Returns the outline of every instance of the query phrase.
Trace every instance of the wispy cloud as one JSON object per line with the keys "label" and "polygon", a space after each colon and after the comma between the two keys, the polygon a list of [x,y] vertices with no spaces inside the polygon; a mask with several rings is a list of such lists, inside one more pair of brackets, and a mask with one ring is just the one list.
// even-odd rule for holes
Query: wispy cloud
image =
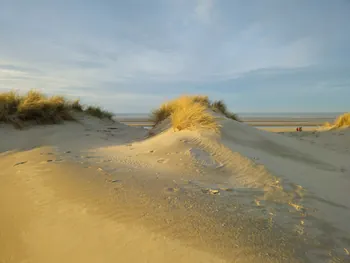
{"label": "wispy cloud", "polygon": [[197,19],[201,22],[208,23],[210,23],[212,17],[212,13],[214,6],[214,0],[197,0],[197,2],[195,8],[195,15]]}

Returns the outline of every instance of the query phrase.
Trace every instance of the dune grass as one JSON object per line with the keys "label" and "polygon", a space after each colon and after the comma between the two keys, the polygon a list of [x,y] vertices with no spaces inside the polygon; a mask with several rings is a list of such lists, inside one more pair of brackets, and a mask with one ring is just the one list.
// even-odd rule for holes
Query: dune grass
{"label": "dune grass", "polygon": [[0,121],[4,121],[8,115],[14,114],[17,110],[17,108],[20,102],[20,98],[21,99],[15,92],[11,91],[12,92],[8,92],[0,93]]}
{"label": "dune grass", "polygon": [[110,118],[113,116],[111,113],[104,111],[97,107],[88,107],[85,111],[83,106],[80,104],[79,100],[71,101],[62,96],[47,96],[40,92],[35,90],[30,90],[29,92],[22,96],[13,91],[0,93],[0,121],[14,124],[17,127],[22,127],[21,123],[28,121],[33,121],[39,124],[59,123],[66,120],[74,120],[73,112],[85,112],[88,114],[101,118]]}
{"label": "dune grass", "polygon": [[20,101],[17,107],[16,116],[19,120],[24,121],[30,121],[34,120],[38,123],[58,123],[64,120],[74,120],[67,106],[67,102],[65,98],[61,96],[56,96],[48,97],[41,93],[33,90],[28,92],[24,97],[20,97]]}
{"label": "dune grass", "polygon": [[201,101],[197,101],[192,99],[188,97],[182,97],[177,102],[177,107],[171,115],[172,126],[176,131],[187,130],[212,130],[219,133],[219,126],[215,119],[216,118],[207,111],[207,107]]}
{"label": "dune grass", "polygon": [[331,123],[327,122],[323,125],[327,128],[333,129],[341,128],[350,127],[350,112],[346,113],[345,113],[337,117],[334,123]]}
{"label": "dune grass", "polygon": [[208,97],[204,96],[183,96],[178,98],[162,104],[159,108],[152,111],[151,115],[151,119],[154,123],[155,125],[168,118],[182,105],[178,104],[183,104],[185,100],[186,103],[191,102],[192,104],[196,103],[207,106],[209,103]]}
{"label": "dune grass", "polygon": [[207,96],[202,96],[198,95],[196,96],[183,96],[163,104],[159,108],[155,110],[151,113],[151,119],[154,123],[155,126],[167,118],[171,118],[173,128],[176,130],[191,129],[189,130],[198,129],[208,129],[218,131],[218,125],[215,120],[214,116],[207,110],[212,110],[221,114],[228,118],[239,121],[237,115],[228,111],[226,106],[223,101],[217,101],[211,102]]}
{"label": "dune grass", "polygon": [[212,110],[216,112],[220,113],[226,117],[235,120],[239,120],[236,114],[229,112],[223,100],[211,102],[207,96],[183,96],[163,104],[159,108],[155,110],[151,114],[151,119],[154,123],[155,126],[167,118],[171,118],[172,125],[175,130],[182,130],[187,129],[191,130],[198,129],[206,129],[213,130],[217,132],[219,131],[219,126],[216,121],[215,118],[208,110]]}
{"label": "dune grass", "polygon": [[105,118],[110,119],[113,117],[113,114],[110,112],[103,110],[99,107],[92,106],[88,106],[85,110],[84,112],[85,112],[90,115],[101,119]]}
{"label": "dune grass", "polygon": [[209,107],[210,107],[211,102],[210,101],[208,97],[209,96],[200,95],[197,95],[193,96],[187,96],[191,98],[194,103],[198,103],[204,106]]}
{"label": "dune grass", "polygon": [[77,100],[72,101],[70,105],[71,109],[76,111],[78,112],[82,112],[84,111],[83,107],[80,103],[80,100],[79,99]]}
{"label": "dune grass", "polygon": [[222,114],[226,117],[233,120],[237,121],[241,121],[240,120],[237,115],[233,113],[228,110],[226,104],[221,100],[217,100],[219,101],[215,101],[210,104],[210,108],[214,111]]}

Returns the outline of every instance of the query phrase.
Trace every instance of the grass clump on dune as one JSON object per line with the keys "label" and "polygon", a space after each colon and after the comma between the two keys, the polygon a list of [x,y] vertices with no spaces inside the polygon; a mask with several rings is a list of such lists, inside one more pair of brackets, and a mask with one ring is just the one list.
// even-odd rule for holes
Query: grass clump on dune
{"label": "grass clump on dune", "polygon": [[217,131],[219,130],[219,126],[216,121],[214,116],[207,110],[212,110],[222,114],[228,118],[238,120],[238,117],[234,114],[228,111],[226,106],[223,101],[219,101],[211,102],[207,96],[183,96],[179,98],[168,102],[163,104],[157,109],[152,112],[151,119],[154,123],[156,125],[167,118],[171,118],[172,125],[175,130],[182,130],[187,129],[191,130],[198,129],[208,129]]}
{"label": "grass clump on dune", "polygon": [[80,100],[75,100],[76,101],[72,101],[70,104],[71,109],[76,111],[79,112],[83,112],[84,110],[82,105],[80,104]]}
{"label": "grass clump on dune", "polygon": [[[212,119],[207,116],[212,115],[206,110],[212,110],[215,112],[220,113],[226,117],[234,120],[239,121],[237,115],[227,110],[227,106],[222,100],[211,102],[207,96],[202,96],[199,95],[195,96],[183,96],[181,97],[163,104],[157,109],[153,111],[151,115],[151,119],[154,123],[156,125],[167,118],[171,117],[173,124],[175,129],[174,123],[180,123],[179,119],[185,119],[187,111],[188,120],[181,121],[182,123],[186,123],[187,126],[189,122],[204,123],[209,123],[209,119]],[[200,120],[193,114],[197,114],[205,117]],[[181,128],[184,125],[180,125]]]}
{"label": "grass clump on dune", "polygon": [[53,96],[49,97],[38,91],[32,90],[21,96],[13,91],[0,93],[0,121],[14,124],[18,128],[22,127],[22,122],[29,121],[34,121],[39,124],[50,123],[59,123],[65,120],[74,120],[73,112],[85,112],[88,114],[101,118],[110,118],[113,116],[111,113],[104,111],[97,107],[88,107],[85,111],[83,106],[80,104],[79,100],[71,101],[62,96]]}
{"label": "grass clump on dune", "polygon": [[201,105],[209,107],[210,102],[207,96],[182,96],[182,97],[172,100],[166,103],[164,103],[157,109],[153,111],[151,115],[151,119],[155,124],[155,125],[168,118],[180,107],[184,104],[184,100],[186,103],[191,102],[192,104],[197,103]]}
{"label": "grass clump on dune", "polygon": [[102,119],[106,118],[108,119],[112,119],[113,115],[114,114],[108,111],[104,110],[103,111],[100,107],[94,106],[87,106],[85,109],[83,105],[81,105],[79,100],[75,100],[75,101],[70,102],[69,107],[73,110],[77,112],[84,112],[89,115]]}
{"label": "grass clump on dune", "polygon": [[175,106],[171,101],[170,103],[166,103],[162,104],[159,108],[152,111],[150,119],[156,125],[163,121],[164,120],[170,117],[173,112],[175,111],[176,107],[173,106]]}
{"label": "grass clump on dune", "polygon": [[100,107],[90,106],[88,106],[85,110],[86,113],[90,115],[101,119],[105,118],[110,119],[113,117],[113,114],[110,112],[102,110]]}
{"label": "grass clump on dune", "polygon": [[219,101],[214,101],[214,102],[210,104],[210,108],[214,111],[222,114],[226,117],[228,118],[236,121],[240,121],[237,115],[229,111],[228,110],[226,104],[221,100],[217,100]]}
{"label": "grass clump on dune", "polygon": [[194,95],[196,96],[189,96],[192,100],[194,103],[198,103],[204,106],[210,107],[211,102],[210,101],[208,97],[209,96],[198,95]]}
{"label": "grass clump on dune", "polygon": [[206,106],[199,102],[194,101],[191,97],[182,97],[177,102],[177,107],[171,116],[172,127],[177,131],[186,130],[198,130],[203,129],[208,130],[212,130],[219,133],[219,126],[215,119],[215,117],[208,112]]}
{"label": "grass clump on dune", "polygon": [[23,121],[30,121],[34,120],[38,123],[58,123],[64,120],[72,120],[74,119],[69,111],[68,104],[65,98],[61,96],[56,96],[48,97],[41,93],[37,91],[29,91],[25,96],[21,97],[20,102],[17,108],[17,112],[16,114],[18,118]]}
{"label": "grass clump on dune", "polygon": [[11,91],[12,92],[8,92],[0,93],[0,121],[6,121],[8,117],[9,116],[17,112],[17,108],[20,102],[20,98],[21,99],[15,92]]}
{"label": "grass clump on dune", "polygon": [[345,113],[337,117],[334,123],[332,124],[328,122],[325,123],[324,126],[331,129],[334,128],[341,128],[350,127],[350,112],[346,113]]}

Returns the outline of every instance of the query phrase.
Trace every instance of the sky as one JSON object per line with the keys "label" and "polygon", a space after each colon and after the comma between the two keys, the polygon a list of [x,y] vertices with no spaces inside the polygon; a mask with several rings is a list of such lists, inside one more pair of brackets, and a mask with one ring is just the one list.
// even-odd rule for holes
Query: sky
{"label": "sky", "polygon": [[232,111],[239,112],[341,112],[350,110],[350,0],[165,0],[68,0],[0,0],[0,92],[12,89],[24,92],[34,88],[50,95],[58,94],[73,98],[80,98],[83,103],[98,105],[117,113],[133,113],[148,112],[164,101],[185,94],[204,94],[213,99],[223,99]]}

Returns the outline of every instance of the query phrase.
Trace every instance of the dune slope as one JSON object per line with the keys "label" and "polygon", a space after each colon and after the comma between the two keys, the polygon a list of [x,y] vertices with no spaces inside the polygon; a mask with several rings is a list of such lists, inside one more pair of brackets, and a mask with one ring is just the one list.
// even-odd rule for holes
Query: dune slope
{"label": "dune slope", "polygon": [[188,181],[201,187],[203,192],[227,196],[227,189],[233,192],[243,189],[252,195],[243,202],[256,204],[250,207],[253,211],[262,207],[270,212],[272,217],[266,220],[272,220],[286,231],[317,242],[308,248],[309,252],[319,249],[316,253],[320,257],[335,253],[339,257],[345,260],[348,256],[350,230],[348,223],[350,219],[350,199],[348,190],[350,185],[348,157],[318,145],[313,145],[280,135],[259,130],[241,123],[226,119],[222,121],[221,136],[186,131],[178,133],[165,129],[171,125],[167,121],[160,127],[155,127],[154,131],[161,133],[145,141],[135,143],[131,146],[108,147],[100,150],[112,158],[117,155],[119,159],[132,160],[145,169],[161,172],[158,177],[175,177],[177,181]]}
{"label": "dune slope", "polygon": [[[209,132],[182,131],[177,133],[169,129],[169,122],[164,120],[163,127],[155,127],[153,136],[147,139],[145,130],[85,117],[81,117],[80,122],[57,126],[37,127],[15,133],[7,126],[0,129],[5,143],[1,144],[0,166],[4,168],[1,173],[0,197],[3,214],[0,218],[1,232],[0,261],[9,262],[63,262],[119,262],[165,262],[349,262],[350,232],[348,223],[350,218],[349,170],[348,157],[336,152],[280,135],[261,131],[247,125],[226,119],[222,120],[221,135]],[[26,144],[24,138],[32,138]]]}

